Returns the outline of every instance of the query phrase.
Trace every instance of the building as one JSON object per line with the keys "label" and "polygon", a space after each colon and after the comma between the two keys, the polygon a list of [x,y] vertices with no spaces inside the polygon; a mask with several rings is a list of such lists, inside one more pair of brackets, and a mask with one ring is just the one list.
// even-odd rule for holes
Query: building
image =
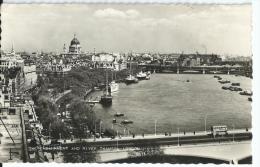
{"label": "building", "polygon": [[24,70],[24,61],[21,57],[20,55],[16,54],[12,46],[12,49],[10,53],[5,53],[1,54],[0,61],[0,73],[2,73],[7,70],[13,68],[20,68],[22,73]]}
{"label": "building", "polygon": [[69,61],[67,62],[72,62],[73,58],[74,60],[82,56],[85,56],[86,54],[82,52],[80,43],[78,39],[77,40],[75,33],[74,36],[70,43],[69,48],[69,49],[68,51],[65,43],[63,47],[63,53],[62,51],[61,57],[66,59]]}

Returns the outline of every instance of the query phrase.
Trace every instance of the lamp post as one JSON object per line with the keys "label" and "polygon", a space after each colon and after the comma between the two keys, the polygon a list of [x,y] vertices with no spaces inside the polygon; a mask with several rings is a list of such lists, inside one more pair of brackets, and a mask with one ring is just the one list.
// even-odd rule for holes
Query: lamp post
{"label": "lamp post", "polygon": [[157,126],[157,120],[155,120],[155,126],[154,127],[155,135],[156,137],[156,132],[157,128],[156,130]]}
{"label": "lamp post", "polygon": [[177,128],[178,132],[178,146],[180,146],[179,139],[179,128]]}
{"label": "lamp post", "polygon": [[100,138],[101,138],[102,126],[101,128],[102,121],[100,121]]}
{"label": "lamp post", "polygon": [[233,125],[233,143],[235,141],[234,138],[234,130],[235,126],[233,122],[232,127]]}
{"label": "lamp post", "polygon": [[205,128],[204,126],[205,130],[204,128],[205,131],[205,135],[207,132],[207,115],[209,114],[206,114],[204,118],[204,124]]}
{"label": "lamp post", "polygon": [[117,132],[117,152],[118,150],[118,137],[119,139],[118,133],[118,129]]}

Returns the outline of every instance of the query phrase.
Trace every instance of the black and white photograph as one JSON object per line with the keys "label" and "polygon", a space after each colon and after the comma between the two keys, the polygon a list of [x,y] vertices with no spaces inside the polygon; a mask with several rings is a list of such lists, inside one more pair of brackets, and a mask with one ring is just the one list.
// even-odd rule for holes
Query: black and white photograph
{"label": "black and white photograph", "polygon": [[203,164],[252,164],[252,140],[253,136],[252,125],[252,103],[254,102],[252,84],[253,79],[252,24],[252,3],[236,4],[171,3],[167,4],[123,4],[103,3],[81,4],[28,4],[2,3],[1,8],[1,45],[0,70],[0,163],[136,163]]}

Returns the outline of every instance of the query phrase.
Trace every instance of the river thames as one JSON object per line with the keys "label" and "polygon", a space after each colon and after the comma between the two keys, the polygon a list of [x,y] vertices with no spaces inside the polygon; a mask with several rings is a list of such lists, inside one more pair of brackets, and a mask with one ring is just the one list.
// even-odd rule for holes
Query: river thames
{"label": "river thames", "polygon": [[[126,85],[122,83],[120,85],[119,91],[113,94],[113,103],[111,107],[107,108],[103,108],[100,104],[96,104],[94,109],[97,115],[102,121],[104,126],[113,128],[123,134],[128,129],[133,133],[137,134],[144,133],[155,133],[155,121],[157,133],[171,132],[176,133],[178,127],[180,131],[203,131],[205,128],[205,121],[207,126],[208,131],[212,125],[226,125],[230,128],[244,128],[251,128],[251,102],[247,101],[248,96],[242,96],[237,92],[233,92],[229,90],[224,90],[220,87],[224,85],[231,85],[229,84],[220,84],[216,78],[213,78],[213,75],[187,74],[152,74],[150,80],[144,80],[139,82],[138,84]],[[244,90],[251,90],[251,79],[242,76],[226,75],[220,75],[223,79],[227,79],[233,82],[240,82],[241,86],[240,87]],[[114,125],[112,125],[112,121],[116,112],[124,113],[124,117],[116,119],[118,123],[125,119],[135,122],[125,127]],[[186,82],[188,80],[191,82]]]}
{"label": "river thames", "polygon": [[[136,84],[127,85],[123,83],[119,83],[119,91],[113,94],[113,103],[111,107],[105,108],[99,104],[95,105],[94,110],[98,118],[102,120],[102,129],[107,128],[112,128],[122,134],[127,134],[127,129],[132,133],[138,134],[145,133],[155,133],[155,120],[156,122],[156,129],[157,133],[171,132],[176,133],[178,127],[180,131],[203,131],[205,128],[205,121],[207,126],[208,131],[212,125],[226,125],[232,129],[234,123],[235,128],[251,128],[251,102],[247,101],[248,96],[243,96],[236,92],[228,90],[223,90],[221,87],[228,84],[220,84],[216,78],[212,75],[192,74],[160,74],[156,73],[151,75],[151,80],[143,80]],[[229,80],[232,82],[240,82],[242,90],[251,90],[251,79],[243,76],[225,75],[218,75],[225,79]],[[124,113],[124,117],[116,118],[119,123],[125,119],[135,122],[125,127],[119,124],[112,126],[112,121],[116,112]],[[37,75],[34,73],[29,73],[26,77],[26,85],[36,82]],[[91,96],[99,96],[103,93],[101,92],[94,92]],[[191,82],[186,82],[188,80]]]}

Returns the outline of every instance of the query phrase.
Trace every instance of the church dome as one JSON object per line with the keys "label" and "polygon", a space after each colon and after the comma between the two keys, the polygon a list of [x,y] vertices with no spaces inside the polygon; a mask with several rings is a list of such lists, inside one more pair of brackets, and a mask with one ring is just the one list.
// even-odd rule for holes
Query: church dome
{"label": "church dome", "polygon": [[71,42],[71,45],[79,45],[80,43],[76,37],[74,35],[74,37]]}

